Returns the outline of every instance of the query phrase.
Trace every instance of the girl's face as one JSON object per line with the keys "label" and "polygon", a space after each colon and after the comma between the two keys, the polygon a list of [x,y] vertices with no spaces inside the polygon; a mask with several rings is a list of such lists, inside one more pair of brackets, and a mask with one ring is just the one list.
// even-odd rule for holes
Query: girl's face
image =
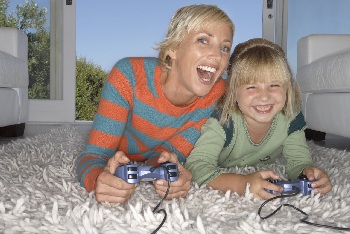
{"label": "girl's face", "polygon": [[236,91],[237,101],[239,107],[248,125],[253,126],[271,124],[273,119],[283,108],[285,104],[286,100],[286,89],[283,84],[266,79],[266,82],[261,83],[259,82],[240,86]]}
{"label": "girl's face", "polygon": [[167,78],[171,83],[172,90],[176,90],[176,94],[177,98],[195,99],[199,96],[204,96],[209,93],[209,92],[215,83],[226,68],[228,64],[232,42],[233,33],[231,28],[226,24],[218,24],[213,27],[200,29],[195,31],[193,30],[186,34],[183,40],[178,47],[170,51],[169,55],[172,59],[172,65]]}

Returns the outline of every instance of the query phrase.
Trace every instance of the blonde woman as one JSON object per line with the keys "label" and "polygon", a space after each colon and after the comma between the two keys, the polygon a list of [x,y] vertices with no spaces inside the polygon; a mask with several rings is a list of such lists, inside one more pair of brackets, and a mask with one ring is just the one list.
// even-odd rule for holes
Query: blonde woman
{"label": "blonde woman", "polygon": [[[95,190],[96,200],[101,202],[120,203],[127,201],[134,191],[137,185],[127,183],[114,175],[117,167],[130,161],[144,162],[148,165],[155,165],[168,161],[178,164],[179,176],[177,181],[172,183],[167,199],[177,198],[186,196],[191,186],[191,173],[181,165],[193,148],[196,141],[200,135],[200,128],[210,116],[214,109],[218,100],[224,93],[225,81],[220,77],[228,65],[233,38],[234,26],[227,14],[217,7],[210,5],[189,5],[176,11],[169,25],[165,40],[158,46],[159,52],[158,58],[124,58],[117,62],[111,71],[103,89],[99,107],[94,120],[88,143],[77,163],[77,172],[80,183],[89,191]],[[163,180],[158,180],[153,183],[155,190],[162,198],[167,192],[167,183]],[[142,34],[139,41],[142,42]]]}

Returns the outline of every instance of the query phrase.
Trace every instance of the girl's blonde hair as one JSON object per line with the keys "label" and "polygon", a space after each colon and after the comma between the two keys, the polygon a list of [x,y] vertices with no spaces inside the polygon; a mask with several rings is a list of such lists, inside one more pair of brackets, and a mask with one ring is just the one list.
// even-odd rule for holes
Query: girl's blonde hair
{"label": "girl's blonde hair", "polygon": [[171,59],[168,54],[170,50],[176,48],[182,41],[185,35],[192,30],[197,30],[201,28],[210,27],[222,23],[228,24],[234,33],[234,25],[232,21],[225,12],[216,6],[212,5],[206,5],[203,4],[199,5],[191,5],[183,7],[177,10],[173,16],[167,30],[166,37],[163,42],[159,43],[155,48],[159,51],[158,60],[163,69],[170,69],[171,65]]}
{"label": "girl's blonde hair", "polygon": [[293,78],[290,68],[283,49],[279,46],[265,39],[259,38],[255,38],[239,44],[235,48],[231,56],[228,69],[228,86],[224,95],[217,106],[222,108],[222,114],[219,123],[226,124],[232,112],[241,113],[237,103],[236,97],[237,93],[236,91],[238,87],[252,83],[259,82],[264,82],[267,77],[273,81],[281,83],[286,88],[286,102],[281,112],[290,120],[294,115],[300,111],[301,103],[301,96],[299,87]]}

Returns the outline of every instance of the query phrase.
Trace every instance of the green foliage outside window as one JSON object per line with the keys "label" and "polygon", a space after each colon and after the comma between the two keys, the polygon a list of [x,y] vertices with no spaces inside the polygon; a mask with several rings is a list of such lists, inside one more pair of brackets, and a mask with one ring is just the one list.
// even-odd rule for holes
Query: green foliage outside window
{"label": "green foliage outside window", "polygon": [[104,82],[107,76],[107,72],[105,71],[99,66],[87,61],[85,57],[77,58],[76,65],[76,119],[81,120],[92,120],[97,110],[98,105],[103,85]]}
{"label": "green foliage outside window", "polygon": [[[28,60],[29,80],[28,95],[30,99],[50,99],[50,34],[48,29],[46,29],[47,20],[46,15],[47,10],[44,8],[40,9],[34,0],[25,1],[24,4],[17,5],[15,12],[9,12],[10,0],[0,0],[0,27],[12,27],[17,28],[27,34],[28,38]],[[98,102],[103,84],[107,76],[107,72],[97,65],[91,62],[88,62],[86,58],[79,58],[76,62],[76,120],[92,120],[98,106]]]}

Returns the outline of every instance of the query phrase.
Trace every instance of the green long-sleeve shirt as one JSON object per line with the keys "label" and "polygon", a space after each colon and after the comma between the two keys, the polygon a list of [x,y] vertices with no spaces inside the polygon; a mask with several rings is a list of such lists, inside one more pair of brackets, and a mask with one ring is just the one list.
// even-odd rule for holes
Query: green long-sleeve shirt
{"label": "green long-sleeve shirt", "polygon": [[202,127],[201,132],[201,136],[196,143],[194,148],[186,161],[185,167],[192,172],[193,180],[200,185],[208,183],[221,174],[220,167],[247,166],[253,166],[262,163],[274,163],[277,157],[282,154],[285,158],[286,162],[286,169],[289,179],[295,179],[305,167],[312,166],[313,164],[310,151],[306,141],[304,131],[306,127],[304,117],[301,112],[295,118],[289,121],[281,112],[275,117],[269,131],[263,140],[258,144],[253,143],[250,138],[243,117],[239,114],[233,114],[232,118],[229,125],[223,127],[219,122],[217,118],[211,117]]}

